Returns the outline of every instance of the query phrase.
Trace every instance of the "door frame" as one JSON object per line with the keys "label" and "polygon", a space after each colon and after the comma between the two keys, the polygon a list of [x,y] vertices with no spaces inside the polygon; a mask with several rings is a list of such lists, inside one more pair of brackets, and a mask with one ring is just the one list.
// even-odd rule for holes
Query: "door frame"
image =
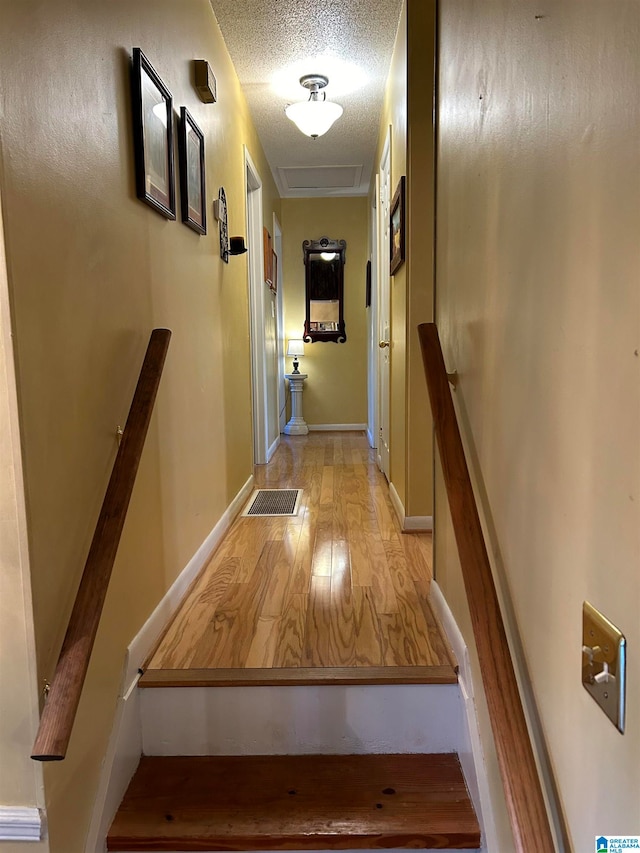
{"label": "door frame", "polygon": [[[6,761],[13,768],[15,792],[19,794],[12,809],[14,813],[5,819],[3,829],[4,840],[10,840],[9,831],[19,827],[35,839],[40,837],[46,814],[42,762],[31,760],[22,740],[32,744],[36,735],[40,715],[30,556],[23,460],[24,442],[18,402],[19,393],[16,366],[14,326],[11,319],[9,269],[6,256],[2,201],[0,196],[0,420],[3,425],[3,438],[0,444],[0,502],[3,512],[3,540],[12,546],[5,551],[11,557],[3,567],[3,603],[6,608],[6,618],[0,619],[0,642],[10,664],[4,673],[12,685],[11,698],[3,709],[2,738],[10,732],[14,736],[7,748]],[[14,737],[19,728],[20,740]]]}
{"label": "door frame", "polygon": [[[391,367],[389,363],[389,374],[386,395],[382,393],[382,372],[380,368],[380,351],[377,343],[382,339],[384,332],[382,325],[386,308],[389,326],[388,331],[391,340],[391,278],[389,269],[390,246],[389,241],[388,214],[382,202],[382,190],[383,184],[382,175],[386,174],[387,206],[390,207],[391,171],[391,126],[389,126],[386,135],[380,160],[376,184],[377,194],[377,252],[378,266],[376,324],[375,328],[374,347],[379,356],[375,360],[377,375],[378,416],[377,427],[377,461],[380,469],[390,482],[391,433],[390,426],[391,403],[390,398],[390,381]],[[381,452],[382,443],[379,439],[382,426],[385,406],[386,408],[386,421],[389,431],[388,442],[389,458],[385,461]],[[387,354],[391,362],[392,346]]]}
{"label": "door frame", "polygon": [[377,341],[378,317],[378,214],[379,198],[379,175],[375,174],[374,194],[370,211],[370,238],[371,254],[370,258],[371,272],[371,281],[368,332],[368,422],[367,435],[369,446],[375,450],[378,445],[379,401],[378,403],[379,389]]}
{"label": "door frame", "polygon": [[243,145],[244,159],[246,209],[246,226],[248,258],[249,318],[251,365],[253,452],[255,464],[265,464],[267,460],[267,426],[268,422],[265,341],[262,319],[264,315],[264,266],[262,225],[262,182],[258,171],[245,144]]}

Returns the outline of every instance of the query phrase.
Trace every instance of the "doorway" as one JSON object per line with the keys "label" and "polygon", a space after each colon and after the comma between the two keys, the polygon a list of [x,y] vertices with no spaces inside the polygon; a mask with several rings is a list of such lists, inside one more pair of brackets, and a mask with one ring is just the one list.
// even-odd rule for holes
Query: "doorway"
{"label": "doorway", "polygon": [[273,249],[275,257],[274,283],[276,288],[276,312],[277,334],[277,377],[278,423],[278,434],[283,433],[286,422],[286,398],[285,375],[287,371],[285,361],[286,343],[284,339],[284,316],[283,297],[282,264],[283,255],[282,248],[283,241],[282,236],[282,230],[278,218],[273,213]]}

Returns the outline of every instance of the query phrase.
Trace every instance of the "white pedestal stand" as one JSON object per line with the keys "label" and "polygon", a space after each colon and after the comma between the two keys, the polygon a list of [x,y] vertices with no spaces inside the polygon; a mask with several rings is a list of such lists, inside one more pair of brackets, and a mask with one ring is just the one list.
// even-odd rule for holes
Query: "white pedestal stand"
{"label": "white pedestal stand", "polygon": [[291,394],[291,418],[284,429],[284,433],[288,435],[304,435],[308,434],[308,427],[303,417],[302,410],[302,404],[303,384],[308,374],[296,373],[284,375],[289,381],[289,386]]}

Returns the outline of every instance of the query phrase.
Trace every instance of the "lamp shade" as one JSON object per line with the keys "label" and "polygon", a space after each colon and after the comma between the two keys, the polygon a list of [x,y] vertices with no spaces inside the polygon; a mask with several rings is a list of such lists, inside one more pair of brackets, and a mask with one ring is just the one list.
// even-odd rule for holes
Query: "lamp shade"
{"label": "lamp shade", "polygon": [[304,341],[301,339],[289,339],[288,342],[286,355],[290,357],[300,357],[304,356]]}
{"label": "lamp shade", "polygon": [[307,100],[309,101],[295,103],[287,106],[285,110],[287,117],[295,123],[301,132],[310,137],[316,138],[326,133],[337,119],[343,114],[343,108],[338,104],[324,100]]}

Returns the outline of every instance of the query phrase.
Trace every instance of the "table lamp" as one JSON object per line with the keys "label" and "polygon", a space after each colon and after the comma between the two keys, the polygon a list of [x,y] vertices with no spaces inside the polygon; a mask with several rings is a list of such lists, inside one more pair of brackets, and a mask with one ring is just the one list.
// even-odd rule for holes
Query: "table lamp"
{"label": "table lamp", "polygon": [[299,365],[298,358],[303,357],[304,355],[304,341],[301,339],[288,339],[287,353],[286,354],[293,357],[293,374],[299,374],[300,372],[298,369]]}

